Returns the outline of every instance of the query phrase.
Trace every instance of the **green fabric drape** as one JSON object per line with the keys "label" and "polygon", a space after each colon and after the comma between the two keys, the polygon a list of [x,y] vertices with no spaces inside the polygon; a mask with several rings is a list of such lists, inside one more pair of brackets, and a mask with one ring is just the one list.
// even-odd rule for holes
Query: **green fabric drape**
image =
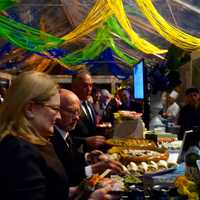
{"label": "green fabric drape", "polygon": [[53,36],[49,34],[30,27],[30,26],[25,25],[3,16],[0,16],[0,36],[9,41],[17,46],[22,48],[25,49],[36,52],[43,52],[48,50],[49,49],[57,47],[62,44],[65,41],[61,39]]}
{"label": "green fabric drape", "polygon": [[14,5],[16,2],[15,0],[0,0],[0,11],[2,11]]}
{"label": "green fabric drape", "polygon": [[114,51],[116,55],[125,61],[129,64],[131,64],[131,65],[137,62],[138,60],[129,56],[125,54],[117,47],[116,47],[115,43],[113,39],[110,35],[110,30],[106,27],[105,26],[100,29],[97,30],[96,38],[88,45],[83,49],[81,50],[76,51],[65,56],[61,59],[59,60],[62,62],[67,65],[76,65],[84,62],[88,60],[94,59],[103,51],[107,48],[109,47]]}

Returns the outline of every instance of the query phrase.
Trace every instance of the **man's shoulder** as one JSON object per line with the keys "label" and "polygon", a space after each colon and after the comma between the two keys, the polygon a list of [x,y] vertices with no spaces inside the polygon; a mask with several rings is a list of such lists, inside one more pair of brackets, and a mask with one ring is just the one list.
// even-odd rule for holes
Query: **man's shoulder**
{"label": "man's shoulder", "polygon": [[190,112],[191,114],[194,110],[194,109],[191,105],[187,104],[188,105],[184,105],[180,110],[180,115],[190,115]]}

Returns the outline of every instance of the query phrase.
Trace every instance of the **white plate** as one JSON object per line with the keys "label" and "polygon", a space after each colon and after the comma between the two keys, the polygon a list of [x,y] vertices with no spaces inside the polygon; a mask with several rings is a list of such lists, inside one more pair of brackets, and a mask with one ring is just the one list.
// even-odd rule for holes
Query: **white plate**
{"label": "white plate", "polygon": [[152,175],[150,176],[155,175],[159,175],[168,173],[173,171],[176,170],[177,166],[176,166],[166,169],[155,172],[151,172],[143,174],[145,175]]}

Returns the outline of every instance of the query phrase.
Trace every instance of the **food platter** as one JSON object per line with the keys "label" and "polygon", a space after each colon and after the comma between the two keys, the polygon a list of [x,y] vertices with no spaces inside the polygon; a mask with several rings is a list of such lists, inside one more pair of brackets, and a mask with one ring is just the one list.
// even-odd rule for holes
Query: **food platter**
{"label": "food platter", "polygon": [[146,149],[147,150],[141,149],[133,149],[129,147],[130,148],[124,147],[112,147],[112,148],[108,150],[109,155],[110,154],[114,154],[115,153],[119,154],[120,160],[121,162],[127,164],[125,163],[132,162],[141,162],[156,161],[156,162],[160,160],[167,160],[169,156],[168,151],[165,149],[150,150]]}
{"label": "food platter", "polygon": [[111,148],[107,151],[108,155],[111,160],[116,160],[120,162],[124,165],[124,170],[131,174],[138,177],[146,175],[154,175],[158,174],[158,175],[170,172],[176,169],[177,164],[176,163],[168,162],[169,154],[168,149],[163,147],[164,146],[157,146],[153,141],[144,139],[133,139],[129,138],[127,139],[123,138],[123,139],[119,138],[121,139],[111,139],[107,140],[107,143],[110,144]]}
{"label": "food platter", "polygon": [[163,151],[143,150],[128,149],[126,150],[122,150],[121,157],[122,163],[123,161],[127,161],[131,162],[132,161],[137,162],[141,162],[156,161],[156,162],[160,160],[167,160],[169,156],[168,153],[168,151],[162,150]]}
{"label": "food platter", "polygon": [[110,139],[106,140],[106,144],[110,146],[127,147],[129,147],[137,149],[156,149],[157,147],[157,146],[153,141],[144,139],[140,139],[130,138],[126,139],[122,138],[112,138],[114,139]]}
{"label": "food platter", "polygon": [[132,119],[132,120],[140,118],[142,115],[142,113],[138,113],[134,111],[131,111],[121,110],[116,113],[113,114],[116,116],[116,114],[119,115],[120,118],[123,119],[128,119],[126,120],[131,119]]}
{"label": "food platter", "polygon": [[157,162],[151,161],[138,163],[130,162],[126,167],[129,173],[139,177],[145,175],[159,175],[167,173],[175,170],[177,166],[177,164],[176,163],[172,163],[162,160],[161,160]]}
{"label": "food platter", "polygon": [[168,173],[176,170],[177,169],[177,165],[174,165],[174,167],[172,167],[165,169],[153,172],[148,172],[143,175],[150,175],[151,176],[156,175],[160,175]]}

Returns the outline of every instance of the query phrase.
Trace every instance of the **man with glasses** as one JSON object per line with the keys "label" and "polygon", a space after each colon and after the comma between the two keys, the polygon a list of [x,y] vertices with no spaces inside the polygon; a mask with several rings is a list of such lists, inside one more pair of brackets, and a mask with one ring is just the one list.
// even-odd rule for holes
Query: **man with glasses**
{"label": "man with glasses", "polygon": [[[69,183],[73,186],[78,184],[84,177],[89,176],[93,174],[100,173],[104,172],[107,168],[111,169],[115,172],[121,172],[122,168],[120,163],[108,160],[98,160],[98,157],[104,153],[98,151],[94,151],[90,153],[86,156],[82,153],[78,152],[76,148],[73,144],[71,140],[71,133],[68,132],[75,128],[80,116],[80,101],[78,97],[72,92],[68,90],[62,89],[60,91],[60,101],[61,105],[60,109],[61,119],[57,120],[55,128],[55,132],[51,140],[54,146],[54,148],[66,171],[69,177]],[[97,162],[91,165],[87,166],[86,162],[85,157],[91,158],[89,160],[95,159],[99,162]]]}

